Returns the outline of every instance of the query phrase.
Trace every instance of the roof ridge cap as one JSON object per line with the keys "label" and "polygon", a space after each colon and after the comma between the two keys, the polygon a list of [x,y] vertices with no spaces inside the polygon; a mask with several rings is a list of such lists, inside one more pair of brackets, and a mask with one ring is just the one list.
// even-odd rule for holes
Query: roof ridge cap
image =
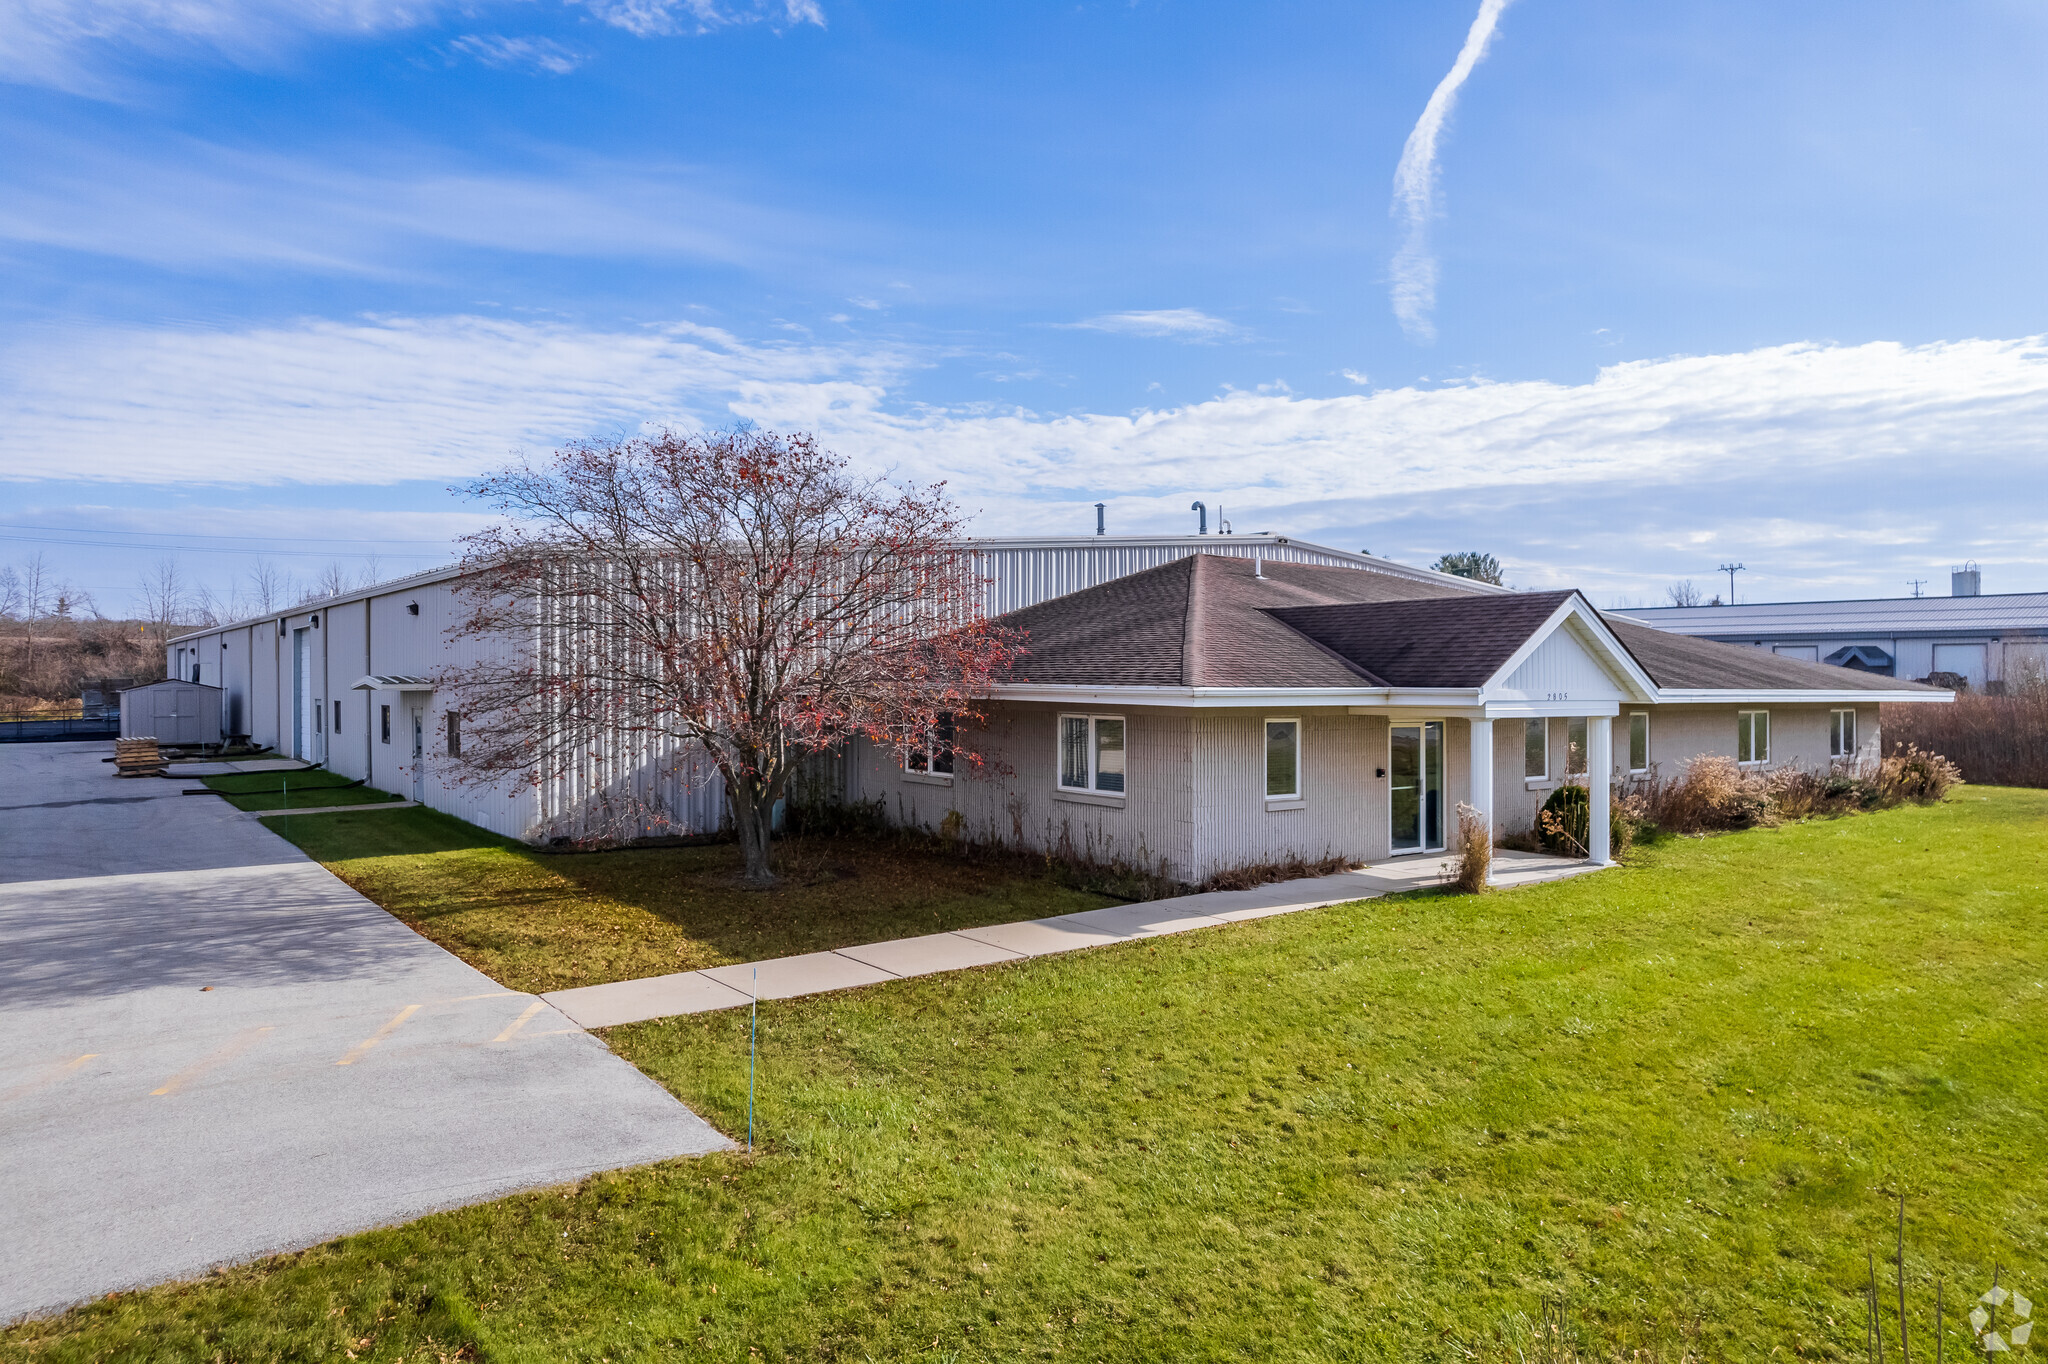
{"label": "roof ridge cap", "polygon": [[1202,621],[1198,620],[1200,587],[1203,570],[1202,561],[1208,557],[1206,550],[1198,549],[1189,557],[1188,581],[1183,620],[1182,663],[1182,686],[1201,686],[1200,657],[1199,645]]}

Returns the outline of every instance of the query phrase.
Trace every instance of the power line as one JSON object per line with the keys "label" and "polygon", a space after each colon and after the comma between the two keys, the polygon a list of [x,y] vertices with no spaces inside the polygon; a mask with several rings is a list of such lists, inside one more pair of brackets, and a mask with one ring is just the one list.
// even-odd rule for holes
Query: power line
{"label": "power line", "polygon": [[170,539],[221,539],[256,542],[287,540],[315,543],[362,544],[416,544],[445,545],[449,540],[314,537],[296,535],[284,536],[237,536],[206,533],[151,531],[135,531],[106,527],[74,527],[0,524],[0,530],[73,534],[144,535]]}
{"label": "power line", "polygon": [[[388,552],[302,550],[139,543],[118,544],[99,541],[26,536],[15,534],[0,534],[0,542],[73,546],[100,549],[151,550],[195,554],[236,554],[263,557],[309,557],[323,559],[353,558],[362,559],[422,560],[448,557],[447,551],[439,555],[410,551]],[[360,541],[343,541],[342,543],[375,543]],[[403,542],[408,543],[438,543],[434,542]]]}

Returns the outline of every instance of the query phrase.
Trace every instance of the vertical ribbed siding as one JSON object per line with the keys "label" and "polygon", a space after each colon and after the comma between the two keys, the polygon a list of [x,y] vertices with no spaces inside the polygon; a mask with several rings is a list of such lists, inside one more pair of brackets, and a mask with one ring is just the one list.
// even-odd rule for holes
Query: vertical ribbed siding
{"label": "vertical ribbed siding", "polygon": [[[1377,717],[1356,717],[1342,711],[1277,708],[1270,710],[1214,710],[1195,713],[1193,783],[1198,881],[1228,869],[1299,858],[1315,860],[1334,855],[1360,861],[1385,855],[1388,840],[1383,781],[1373,778],[1385,746],[1386,723]],[[1265,798],[1264,729],[1266,719],[1294,718],[1301,721],[1301,808],[1269,809]]]}
{"label": "vertical ribbed siding", "polygon": [[1193,879],[1192,718],[1189,711],[1108,706],[1074,709],[1079,713],[1121,715],[1126,721],[1128,787],[1122,807],[1062,799],[1057,792],[1056,718],[1064,709],[1037,703],[1000,703],[990,706],[988,729],[963,733],[960,740],[982,754],[987,765],[979,774],[963,765],[950,784],[905,774],[895,751],[864,741],[854,744],[851,796],[865,801],[879,798],[890,821],[933,831],[955,809],[964,817],[966,837],[1044,851],[1066,842],[1079,855],[1155,868],[1163,864],[1174,878]]}
{"label": "vertical ribbed siding", "polygon": [[1211,536],[1137,543],[1106,540],[1099,545],[1085,541],[1048,545],[986,545],[971,551],[979,556],[981,573],[988,583],[984,599],[988,614],[997,615],[1201,553],[1247,558],[1257,555],[1270,561],[1348,566],[1376,570],[1352,557],[1257,537]]}

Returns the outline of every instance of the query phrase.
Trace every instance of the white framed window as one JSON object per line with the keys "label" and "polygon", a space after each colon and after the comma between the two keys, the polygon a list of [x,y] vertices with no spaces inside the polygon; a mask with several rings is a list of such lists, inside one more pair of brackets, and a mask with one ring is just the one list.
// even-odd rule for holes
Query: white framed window
{"label": "white framed window", "polygon": [[1737,761],[1742,764],[1762,764],[1769,762],[1770,748],[1770,719],[1768,710],[1744,710],[1737,713]]}
{"label": "white framed window", "polygon": [[1586,717],[1573,717],[1566,721],[1567,735],[1566,772],[1567,776],[1583,776],[1587,771],[1588,749],[1587,726],[1588,722]]}
{"label": "white framed window", "polygon": [[955,744],[955,720],[950,714],[941,714],[931,728],[902,750],[903,767],[906,772],[929,775],[950,776],[954,770]]}
{"label": "white framed window", "polygon": [[1852,707],[1831,710],[1830,727],[1830,757],[1852,757],[1857,753],[1856,712]]}
{"label": "white framed window", "polygon": [[1058,717],[1058,784],[1061,789],[1119,794],[1125,793],[1126,763],[1125,722],[1122,716],[1063,714]]}
{"label": "white framed window", "polygon": [[1634,774],[1648,771],[1650,748],[1649,742],[1650,718],[1648,711],[1629,712],[1628,745],[1628,770]]}
{"label": "white framed window", "polygon": [[1300,799],[1302,793],[1300,765],[1300,722],[1296,717],[1265,720],[1265,795],[1268,800]]}
{"label": "white framed window", "polygon": [[1543,718],[1525,719],[1525,779],[1531,782],[1542,782],[1548,779],[1548,720]]}

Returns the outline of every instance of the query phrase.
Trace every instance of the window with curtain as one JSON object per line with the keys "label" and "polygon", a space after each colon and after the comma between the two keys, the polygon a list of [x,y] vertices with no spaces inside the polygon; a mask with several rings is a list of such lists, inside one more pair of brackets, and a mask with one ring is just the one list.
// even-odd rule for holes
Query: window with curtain
{"label": "window with curtain", "polygon": [[1122,794],[1126,788],[1125,720],[1119,716],[1062,715],[1059,719],[1059,786],[1063,789]]}
{"label": "window with curtain", "polygon": [[1647,772],[1649,765],[1649,717],[1648,712],[1630,712],[1629,720],[1628,757],[1629,771],[1634,772]]}
{"label": "window with curtain", "polygon": [[1525,777],[1530,780],[1543,780],[1548,778],[1548,720],[1539,718],[1525,720]]}

